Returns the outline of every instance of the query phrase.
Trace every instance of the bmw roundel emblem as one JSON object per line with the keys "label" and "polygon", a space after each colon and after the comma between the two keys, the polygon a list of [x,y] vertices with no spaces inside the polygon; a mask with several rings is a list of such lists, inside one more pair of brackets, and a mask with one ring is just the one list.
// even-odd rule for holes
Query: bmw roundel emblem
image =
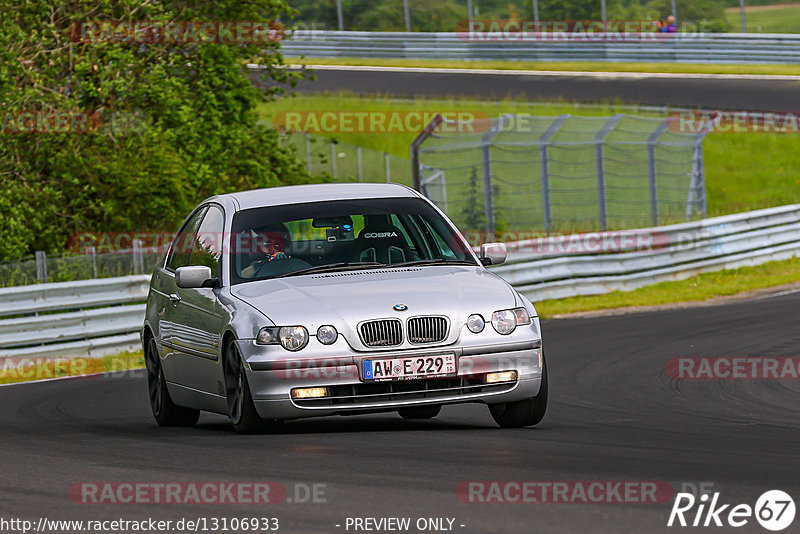
{"label": "bmw roundel emblem", "polygon": [[403,304],[397,304],[393,306],[393,308],[394,310],[399,312],[406,311],[408,308],[409,307]]}

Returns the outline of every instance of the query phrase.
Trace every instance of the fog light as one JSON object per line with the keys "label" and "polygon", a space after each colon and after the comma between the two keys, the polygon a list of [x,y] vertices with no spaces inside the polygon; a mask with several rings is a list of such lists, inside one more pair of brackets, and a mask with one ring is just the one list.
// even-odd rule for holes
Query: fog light
{"label": "fog light", "polygon": [[506,371],[502,372],[498,372],[490,373],[486,375],[486,383],[490,383],[507,382],[516,381],[518,376],[517,371]]}
{"label": "fog light", "polygon": [[321,388],[305,388],[293,389],[291,392],[291,397],[295,399],[320,398],[328,396],[328,392],[327,388]]}

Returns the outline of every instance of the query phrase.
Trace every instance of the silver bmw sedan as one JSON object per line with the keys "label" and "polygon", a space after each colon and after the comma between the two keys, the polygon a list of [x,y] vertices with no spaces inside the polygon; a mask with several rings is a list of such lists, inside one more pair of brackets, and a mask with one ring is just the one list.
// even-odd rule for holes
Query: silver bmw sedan
{"label": "silver bmw sedan", "polygon": [[196,424],[201,410],[228,415],[238,433],[262,432],[287,419],[395,411],[407,419],[435,418],[443,405],[470,402],[487,404],[494,420],[502,427],[526,427],[541,422],[547,406],[547,376],[538,317],[531,302],[485,267],[506,261],[505,245],[496,243],[484,244],[477,255],[449,219],[431,202],[410,188],[394,184],[324,184],[273,188],[216,196],[201,203],[186,219],[152,278],[142,334],[150,402],[155,419],[161,426]]}

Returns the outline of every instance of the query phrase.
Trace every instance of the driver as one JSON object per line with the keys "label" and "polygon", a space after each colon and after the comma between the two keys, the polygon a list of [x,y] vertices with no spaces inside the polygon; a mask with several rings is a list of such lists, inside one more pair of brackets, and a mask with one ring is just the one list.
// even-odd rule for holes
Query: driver
{"label": "driver", "polygon": [[287,244],[287,236],[282,232],[270,231],[268,232],[260,232],[254,233],[253,242],[254,253],[250,256],[252,261],[250,265],[241,270],[241,276],[244,278],[253,278],[263,266],[270,262],[277,260],[288,259],[290,256],[285,252]]}

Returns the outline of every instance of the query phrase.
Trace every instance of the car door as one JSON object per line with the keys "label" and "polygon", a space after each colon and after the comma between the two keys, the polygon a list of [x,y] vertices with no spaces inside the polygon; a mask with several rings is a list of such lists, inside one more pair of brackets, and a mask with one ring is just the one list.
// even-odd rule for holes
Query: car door
{"label": "car door", "polygon": [[[207,393],[221,394],[222,375],[219,363],[221,333],[226,323],[226,313],[218,301],[217,288],[179,288],[172,278],[173,291],[169,297],[173,304],[168,313],[170,317],[170,342],[173,352],[172,376],[176,383]],[[202,221],[192,236],[188,254],[175,255],[176,260],[169,266],[175,271],[178,267],[202,265],[210,267],[214,278],[221,277],[220,264],[224,226],[224,213],[221,207],[215,204],[209,204],[203,214]]]}
{"label": "car door", "polygon": [[172,242],[163,266],[156,269],[153,285],[154,293],[158,294],[158,322],[157,335],[163,347],[164,358],[163,365],[166,378],[169,382],[182,383],[176,367],[177,362],[173,345],[173,322],[176,318],[177,308],[180,299],[175,281],[175,272],[177,268],[188,265],[193,240],[208,207],[203,206],[191,214],[182,225]]}

